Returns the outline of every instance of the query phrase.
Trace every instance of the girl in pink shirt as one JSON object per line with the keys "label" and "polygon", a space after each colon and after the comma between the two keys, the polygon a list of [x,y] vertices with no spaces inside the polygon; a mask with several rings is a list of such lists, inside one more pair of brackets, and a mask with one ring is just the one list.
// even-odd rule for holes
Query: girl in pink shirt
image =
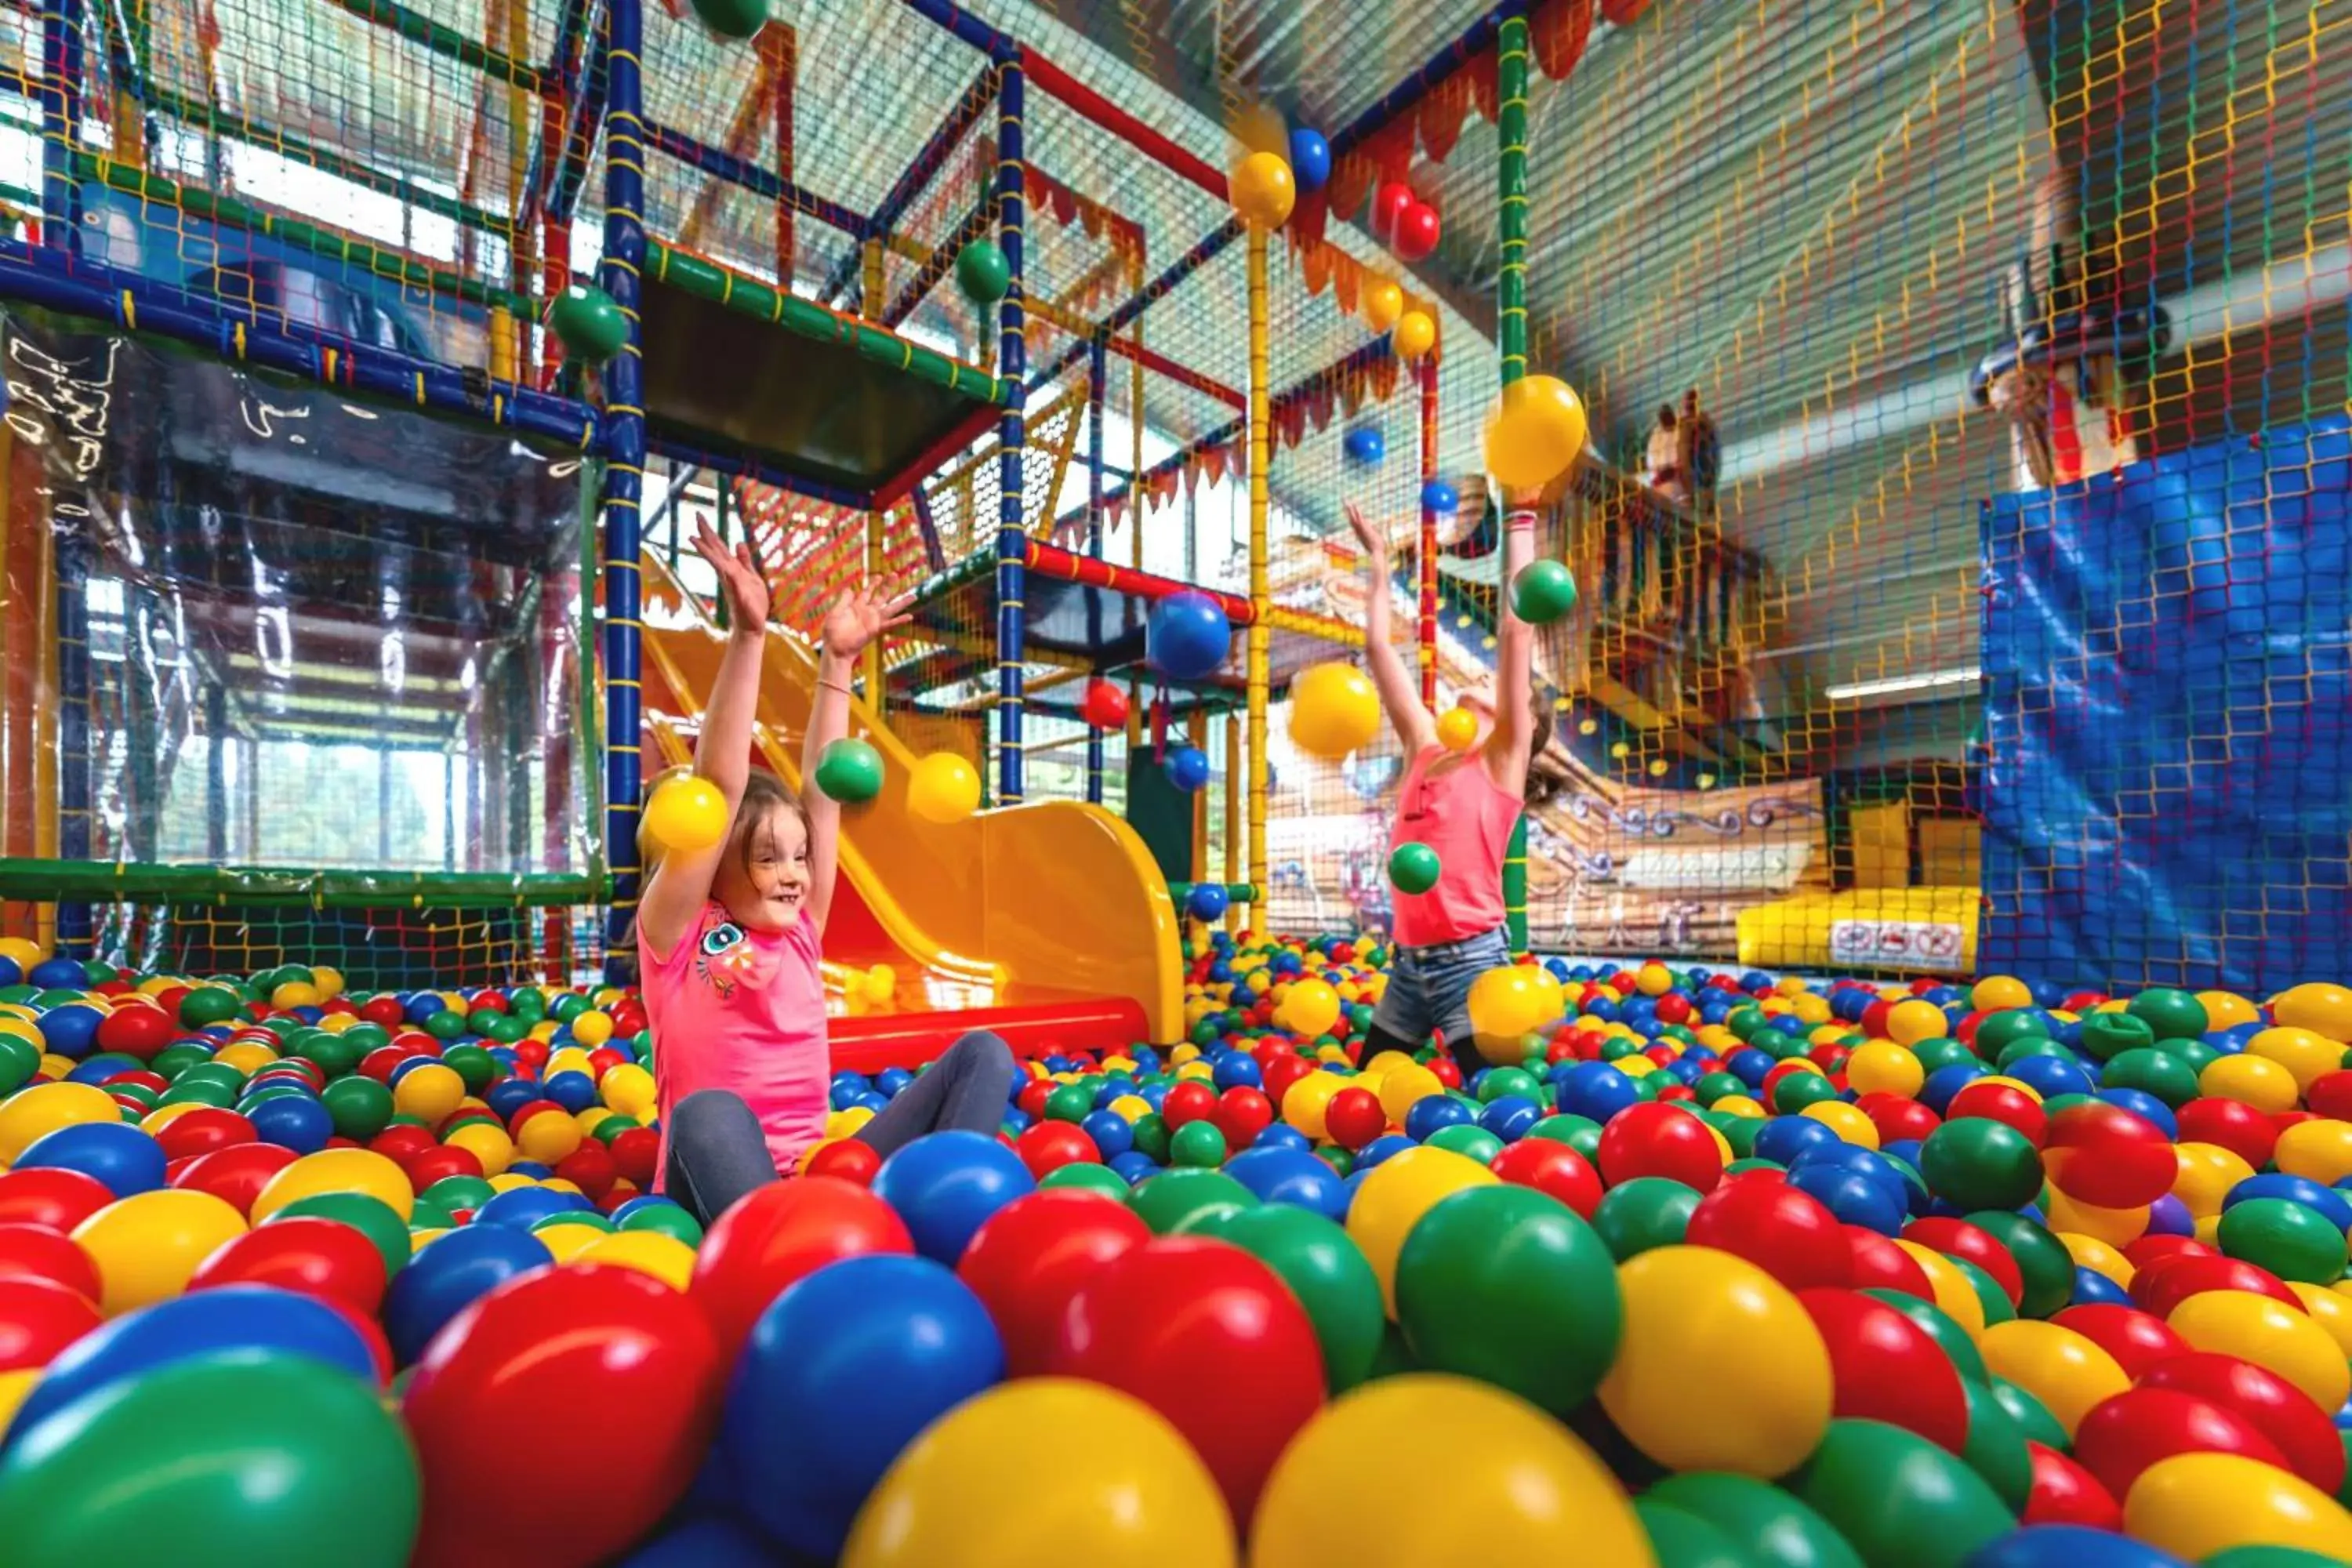
{"label": "girl in pink shirt", "polygon": [[[662,1144],[656,1184],[709,1223],[746,1193],[793,1170],[801,1155],[823,1137],[831,1073],[819,947],[836,879],[839,805],[817,792],[797,800],[773,774],[751,769],[750,758],[771,596],[744,544],[730,551],[705,524],[693,544],[719,577],[732,626],[696,745],[695,771],[724,795],[730,829],[712,848],[664,855],[643,887],[635,923],[640,971],[653,1032]],[[993,1133],[1001,1121],[1015,1068],[1006,1046],[992,1034],[962,1037],[856,1134],[886,1156],[921,1133],[953,1127]],[[850,670],[873,638],[907,621],[904,599],[884,600],[863,589],[844,594],[824,621],[816,700],[803,749],[803,777],[812,777],[824,749],[846,732]]]}
{"label": "girl in pink shirt", "polygon": [[1497,655],[1493,686],[1462,694],[1461,703],[1479,720],[1475,739],[1467,752],[1453,752],[1437,742],[1434,721],[1390,638],[1391,582],[1387,541],[1352,504],[1346,510],[1370,570],[1366,633],[1368,668],[1407,756],[1389,852],[1408,842],[1427,845],[1439,858],[1440,879],[1423,893],[1392,892],[1394,957],[1363,1048],[1365,1060],[1388,1048],[1412,1053],[1437,1033],[1469,1073],[1482,1065],[1472,1048],[1466,997],[1479,973],[1514,962],[1506,935],[1501,869],[1529,788],[1533,757],[1552,721],[1550,705],[1537,690],[1532,669],[1533,628],[1511,608],[1507,586],[1533,557],[1536,493],[1514,492],[1504,529]]}

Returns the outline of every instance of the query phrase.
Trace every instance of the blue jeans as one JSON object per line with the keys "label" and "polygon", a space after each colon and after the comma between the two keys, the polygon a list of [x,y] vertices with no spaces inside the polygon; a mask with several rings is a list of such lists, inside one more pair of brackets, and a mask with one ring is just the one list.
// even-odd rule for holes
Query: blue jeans
{"label": "blue jeans", "polygon": [[1506,933],[1499,930],[1452,942],[1416,948],[1398,947],[1391,962],[1388,984],[1375,1010],[1367,1054],[1393,1044],[1410,1051],[1427,1042],[1433,1031],[1440,1032],[1458,1059],[1467,1064],[1475,1062],[1466,1001],[1473,983],[1486,971],[1512,963]]}
{"label": "blue jeans", "polygon": [[[704,1089],[687,1096],[674,1110],[664,1190],[707,1226],[745,1194],[779,1178],[757,1117],[740,1097],[723,1089]],[[973,1031],[957,1040],[855,1134],[886,1158],[907,1143],[930,1131],[961,1129],[994,1134],[1003,1121],[1017,1070],[1008,1046],[992,1032]]]}

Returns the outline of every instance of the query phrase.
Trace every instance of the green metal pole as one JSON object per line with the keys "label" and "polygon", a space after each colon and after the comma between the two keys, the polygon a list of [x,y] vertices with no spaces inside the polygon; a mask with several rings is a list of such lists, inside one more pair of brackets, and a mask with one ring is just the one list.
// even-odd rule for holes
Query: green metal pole
{"label": "green metal pole", "polygon": [[[1505,387],[1527,375],[1528,352],[1526,290],[1528,28],[1524,16],[1513,15],[1503,21],[1497,42],[1498,157],[1500,266],[1497,281],[1497,343]],[[1503,872],[1507,936],[1514,954],[1525,955],[1528,950],[1528,927],[1527,817],[1523,812],[1512,831]]]}

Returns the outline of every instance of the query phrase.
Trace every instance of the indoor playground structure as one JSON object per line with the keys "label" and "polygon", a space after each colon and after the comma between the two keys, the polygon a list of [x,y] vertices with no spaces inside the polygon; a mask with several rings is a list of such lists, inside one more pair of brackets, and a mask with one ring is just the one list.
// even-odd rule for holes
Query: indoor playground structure
{"label": "indoor playground structure", "polygon": [[[0,1568],[2318,1568],[2352,1553],[2352,0],[6,0],[0,4]],[[822,968],[830,1054],[821,1141],[708,1224],[666,1184],[666,1087],[633,927],[649,854],[720,843],[726,798],[694,769],[735,612],[695,541],[709,530],[771,584],[749,763],[842,808]],[[1408,758],[1367,669],[1383,623],[1438,742],[1474,767],[1486,714],[1534,703],[1531,778],[1500,876],[1507,964],[1399,945],[1398,908],[1461,875],[1409,826]],[[971,1029],[1000,1036],[1017,1063],[998,1131],[933,1131],[883,1154],[859,1134]],[[827,610],[856,593],[905,605],[857,666],[845,739],[809,750]],[[1374,1016],[1454,964],[1470,1027],[1393,1049]],[[1507,515],[1533,496],[1534,562],[1506,574]]]}

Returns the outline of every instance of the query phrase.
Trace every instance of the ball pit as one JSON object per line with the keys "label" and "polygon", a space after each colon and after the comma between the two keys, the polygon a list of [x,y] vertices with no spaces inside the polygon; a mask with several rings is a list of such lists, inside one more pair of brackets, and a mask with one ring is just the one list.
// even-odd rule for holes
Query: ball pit
{"label": "ball pit", "polygon": [[[847,1135],[912,1074],[839,1075],[829,1141],[709,1228],[655,1194],[654,1055],[640,1002],[620,990],[355,994],[318,967],[196,981],[0,952],[31,981],[0,1001],[0,1488],[13,1563],[181,1562],[200,1539],[234,1560],[294,1563],[1164,1562],[1417,1567],[1526,1552],[1611,1564],[2248,1565],[2350,1560],[2352,995],[2322,984],[2265,1000],[2214,992],[2066,996],[2007,976],[1899,987],[1643,965],[1519,965],[1482,978],[1472,1042],[1359,1061],[1388,956],[1377,938],[1272,942],[1217,934],[1192,958],[1181,1043],[1025,1064],[997,1137],[941,1133],[883,1159]],[[609,1433],[595,1459],[535,1418],[560,1412]]]}

